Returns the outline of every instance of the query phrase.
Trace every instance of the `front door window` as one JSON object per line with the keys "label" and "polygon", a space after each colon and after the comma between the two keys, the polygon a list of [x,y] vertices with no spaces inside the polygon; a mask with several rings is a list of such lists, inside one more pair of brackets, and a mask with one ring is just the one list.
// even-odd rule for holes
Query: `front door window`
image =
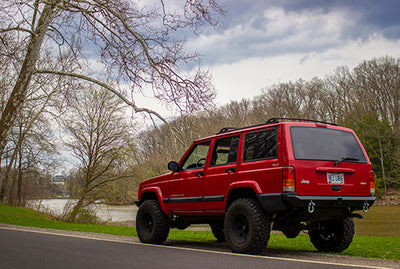
{"label": "front door window", "polygon": [[192,169],[203,168],[207,157],[208,150],[210,146],[210,142],[204,142],[206,143],[197,144],[191,151],[185,159],[182,164],[181,167],[182,170],[188,170]]}

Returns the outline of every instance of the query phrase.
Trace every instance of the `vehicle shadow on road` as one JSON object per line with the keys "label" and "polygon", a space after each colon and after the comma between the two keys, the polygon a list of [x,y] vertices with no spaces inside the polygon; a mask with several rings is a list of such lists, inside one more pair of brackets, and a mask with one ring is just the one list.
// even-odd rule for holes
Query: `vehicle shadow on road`
{"label": "vehicle shadow on road", "polygon": [[[218,242],[216,241],[204,242],[182,241],[178,240],[167,240],[164,245],[175,247],[192,249],[212,251],[225,252],[230,253],[230,250],[225,242]],[[322,253],[315,251],[303,252],[305,251],[296,251],[281,249],[274,249],[266,248],[259,256],[284,257],[301,257],[317,255]]]}
{"label": "vehicle shadow on road", "polygon": [[216,242],[218,241],[202,242],[187,241],[175,240],[168,240],[163,244],[166,245],[176,247],[186,248],[193,249],[197,249],[215,251],[226,252],[230,252],[230,251],[227,246],[226,243]]}
{"label": "vehicle shadow on road", "polygon": [[[266,257],[274,259],[296,260],[305,262],[309,261],[318,262],[325,264],[329,263],[341,265],[346,264],[353,264],[359,266],[364,265],[381,267],[382,266],[388,266],[388,268],[399,268],[399,261],[395,261],[374,259],[368,259],[357,257],[350,257],[339,255],[335,255],[327,253],[323,253],[316,251],[297,251],[281,249],[274,249],[266,248],[260,255],[254,255],[257,256]],[[180,248],[214,252],[223,253],[231,253],[231,252],[226,243],[221,243],[216,241],[204,242],[200,242],[172,240],[168,240],[164,245]]]}

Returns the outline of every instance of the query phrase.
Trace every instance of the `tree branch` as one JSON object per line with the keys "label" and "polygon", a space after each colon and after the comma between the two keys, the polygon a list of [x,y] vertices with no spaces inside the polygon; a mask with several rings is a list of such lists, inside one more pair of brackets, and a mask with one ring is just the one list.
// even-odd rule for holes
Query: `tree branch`
{"label": "tree branch", "polygon": [[27,29],[19,27],[14,27],[10,28],[0,29],[0,33],[3,33],[11,31],[23,31],[33,35],[35,34],[34,31]]}
{"label": "tree branch", "polygon": [[80,74],[58,71],[45,69],[41,69],[43,70],[38,70],[34,71],[34,74],[53,74],[62,76],[66,76],[73,77],[88,81],[96,84],[108,90],[114,94],[118,97],[125,103],[134,109],[135,113],[146,113],[150,115],[153,115],[160,119],[161,121],[167,125],[173,135],[178,139],[178,138],[177,134],[176,136],[177,130],[169,124],[167,120],[162,117],[159,113],[150,109],[137,107],[134,103],[130,101],[118,91],[109,85],[96,79]]}

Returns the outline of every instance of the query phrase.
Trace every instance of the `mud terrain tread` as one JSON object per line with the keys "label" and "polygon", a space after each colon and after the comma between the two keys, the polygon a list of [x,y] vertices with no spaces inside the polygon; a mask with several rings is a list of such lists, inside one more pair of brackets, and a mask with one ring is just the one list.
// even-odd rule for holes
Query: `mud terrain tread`
{"label": "mud terrain tread", "polygon": [[[270,235],[271,226],[269,218],[256,200],[249,198],[242,198],[233,202],[229,208],[225,217],[224,228],[225,238],[229,247],[233,252],[249,254],[260,254],[266,248]],[[240,214],[245,215],[249,223],[250,234],[244,243],[239,243],[234,240],[231,233],[232,222],[235,216]]]}
{"label": "mud terrain tread", "polygon": [[353,219],[351,217],[348,217],[335,221],[334,222],[334,229],[332,230],[333,234],[332,238],[329,240],[323,240],[320,235],[320,231],[318,230],[311,231],[309,235],[312,243],[318,250],[322,252],[341,252],[348,248],[351,243],[353,239],[354,233],[355,232]]}
{"label": "mud terrain tread", "polygon": [[[157,200],[145,200],[139,208],[137,215],[136,224],[137,231],[139,239],[142,243],[159,244],[163,244],[167,238],[169,233],[170,226],[169,222],[169,218],[162,210]],[[141,222],[144,214],[151,214],[153,221],[153,228],[150,234],[146,234],[143,230]]]}

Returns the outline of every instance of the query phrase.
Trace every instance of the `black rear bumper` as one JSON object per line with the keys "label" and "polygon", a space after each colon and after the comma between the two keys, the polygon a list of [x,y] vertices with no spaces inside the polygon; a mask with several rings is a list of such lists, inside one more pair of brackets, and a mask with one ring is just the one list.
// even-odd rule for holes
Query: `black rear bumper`
{"label": "black rear bumper", "polygon": [[348,207],[352,209],[352,211],[357,210],[367,209],[376,201],[376,196],[368,196],[364,197],[358,196],[301,196],[294,193],[282,193],[282,199],[285,204],[290,207],[307,207],[311,205],[309,204],[314,204],[314,207]]}
{"label": "black rear bumper", "polygon": [[320,208],[344,208],[342,207],[350,208],[351,211],[367,209],[372,206],[376,199],[376,196],[367,196],[363,197],[357,196],[302,196],[295,193],[284,193],[280,194],[276,193],[277,194],[259,194],[258,198],[261,204],[265,210],[271,213],[276,212],[284,211],[296,208],[304,208],[308,209],[309,207]]}

